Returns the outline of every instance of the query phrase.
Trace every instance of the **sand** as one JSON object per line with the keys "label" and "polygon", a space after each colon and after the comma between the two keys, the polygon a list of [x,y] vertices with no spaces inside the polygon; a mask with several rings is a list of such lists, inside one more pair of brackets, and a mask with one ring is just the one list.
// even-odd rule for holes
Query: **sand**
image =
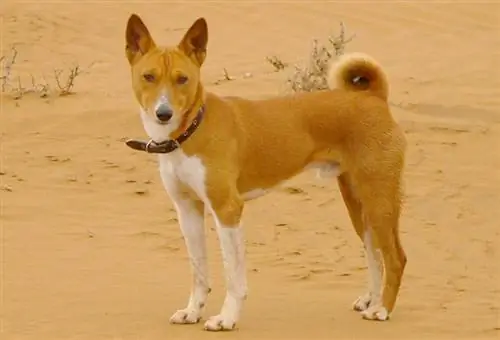
{"label": "sand", "polygon": [[[153,2],[145,4],[109,1],[11,1],[1,3],[2,54],[7,56],[13,43],[20,54],[12,73],[28,87],[33,74],[41,84],[43,74],[53,84],[53,71],[77,64],[85,71],[76,79],[73,96],[40,98],[32,92],[15,101],[10,94],[1,98],[1,291],[0,338],[5,339],[270,339],[494,339],[499,337],[499,193],[500,141],[499,4],[480,2],[450,4],[424,1],[400,2],[322,2],[290,1],[273,4],[261,2]],[[323,38],[337,30],[342,20],[356,37],[346,50],[370,53],[385,67],[391,83],[390,101],[394,115],[405,131],[409,142],[404,215],[400,226],[409,261],[397,307],[390,322],[368,322],[351,309],[351,302],[366,289],[367,272],[360,243],[353,231],[335,181],[317,180],[314,172],[303,173],[272,193],[247,205],[245,215],[250,292],[238,330],[228,335],[202,332],[202,325],[174,326],[167,322],[172,313],[187,302],[190,280],[188,260],[171,203],[160,182],[155,156],[132,151],[122,143],[124,137],[145,137],[131,90],[128,65],[124,53],[125,22],[132,11],[140,14],[159,43],[174,44],[199,15],[208,19],[211,40],[202,76],[208,89],[221,95],[239,95],[251,98],[282,94],[289,70],[275,73],[264,57],[276,54],[291,64],[305,61],[313,38]],[[207,224],[213,289],[204,317],[217,313],[225,293],[216,234],[211,221]],[[224,67],[235,80],[216,85]]]}

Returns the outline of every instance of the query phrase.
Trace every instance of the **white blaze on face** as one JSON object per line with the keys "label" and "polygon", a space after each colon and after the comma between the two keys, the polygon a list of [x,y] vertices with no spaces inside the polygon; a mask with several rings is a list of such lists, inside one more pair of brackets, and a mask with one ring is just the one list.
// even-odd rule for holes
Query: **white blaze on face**
{"label": "white blaze on face", "polygon": [[153,108],[152,114],[156,116],[156,113],[158,110],[162,105],[167,107],[172,110],[173,110],[172,106],[170,102],[166,93],[166,91],[162,91],[160,95]]}
{"label": "white blaze on face", "polygon": [[178,128],[180,124],[180,121],[177,115],[174,112],[174,115],[167,124],[161,124],[156,116],[156,112],[161,105],[166,105],[173,110],[173,109],[166,93],[166,91],[162,91],[159,97],[156,101],[152,108],[146,109],[141,107],[140,113],[142,122],[145,130],[149,137],[156,142],[160,143],[166,140],[170,139],[170,134]]}

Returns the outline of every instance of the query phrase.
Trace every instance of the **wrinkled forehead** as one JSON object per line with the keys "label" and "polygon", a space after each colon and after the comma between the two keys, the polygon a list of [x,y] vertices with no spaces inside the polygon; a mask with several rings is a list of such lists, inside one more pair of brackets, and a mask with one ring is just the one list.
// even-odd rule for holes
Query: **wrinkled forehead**
{"label": "wrinkled forehead", "polygon": [[158,47],[148,53],[147,57],[143,58],[142,62],[137,64],[140,73],[151,72],[161,76],[169,74],[174,70],[178,70],[185,69],[190,67],[190,59],[175,47]]}

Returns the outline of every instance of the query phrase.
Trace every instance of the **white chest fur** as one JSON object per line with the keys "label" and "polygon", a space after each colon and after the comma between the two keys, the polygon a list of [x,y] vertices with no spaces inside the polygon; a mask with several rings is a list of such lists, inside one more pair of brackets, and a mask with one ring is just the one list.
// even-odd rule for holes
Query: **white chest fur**
{"label": "white chest fur", "polygon": [[167,191],[173,200],[179,199],[177,190],[179,182],[191,188],[198,196],[202,200],[206,203],[209,203],[207,198],[205,182],[206,174],[206,169],[199,157],[195,156],[188,156],[181,151],[183,150],[177,150],[169,154],[159,155],[159,164],[161,177],[164,185]]}

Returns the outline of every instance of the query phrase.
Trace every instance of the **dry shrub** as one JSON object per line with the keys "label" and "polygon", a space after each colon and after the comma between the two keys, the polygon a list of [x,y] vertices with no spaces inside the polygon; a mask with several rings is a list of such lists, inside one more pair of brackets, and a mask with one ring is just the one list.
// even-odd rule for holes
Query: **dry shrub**
{"label": "dry shrub", "polygon": [[[353,39],[355,35],[351,35],[350,37],[346,37],[345,26],[341,21],[339,36],[332,35],[328,37],[328,43],[322,44],[316,39],[313,40],[308,62],[305,66],[294,65],[294,72],[288,77],[287,82],[288,88],[293,92],[309,92],[327,89],[328,87],[327,80],[329,67],[333,59],[344,54],[345,47]],[[282,71],[289,65],[276,56],[272,56],[265,59],[274,67],[275,71]]]}
{"label": "dry shrub", "polygon": [[9,85],[12,79],[12,68],[16,63],[18,55],[18,50],[13,46],[10,52],[10,55],[6,56],[0,56],[0,62],[2,73],[0,77],[1,83],[1,89],[2,93],[6,92]]}
{"label": "dry shrub", "polygon": [[343,55],[347,44],[354,38],[354,34],[347,38],[345,31],[345,25],[341,21],[339,36],[332,35],[328,37],[328,44],[322,44],[316,39],[313,40],[313,44],[310,53],[308,63],[305,67],[295,65],[294,73],[288,78],[287,82],[292,92],[310,92],[327,89],[328,87],[327,79],[329,67],[333,58]]}
{"label": "dry shrub", "polygon": [[[64,70],[58,69],[54,69],[53,84],[51,85],[45,76],[37,77],[30,73],[31,84],[23,84],[20,75],[14,76],[14,68],[17,63],[19,53],[14,45],[9,54],[0,57],[0,65],[1,73],[0,78],[1,94],[10,94],[15,99],[21,99],[25,94],[34,93],[43,99],[52,95],[63,96],[74,94],[73,90],[76,78],[84,72],[81,67],[77,64]],[[92,67],[91,63],[88,68]]]}

